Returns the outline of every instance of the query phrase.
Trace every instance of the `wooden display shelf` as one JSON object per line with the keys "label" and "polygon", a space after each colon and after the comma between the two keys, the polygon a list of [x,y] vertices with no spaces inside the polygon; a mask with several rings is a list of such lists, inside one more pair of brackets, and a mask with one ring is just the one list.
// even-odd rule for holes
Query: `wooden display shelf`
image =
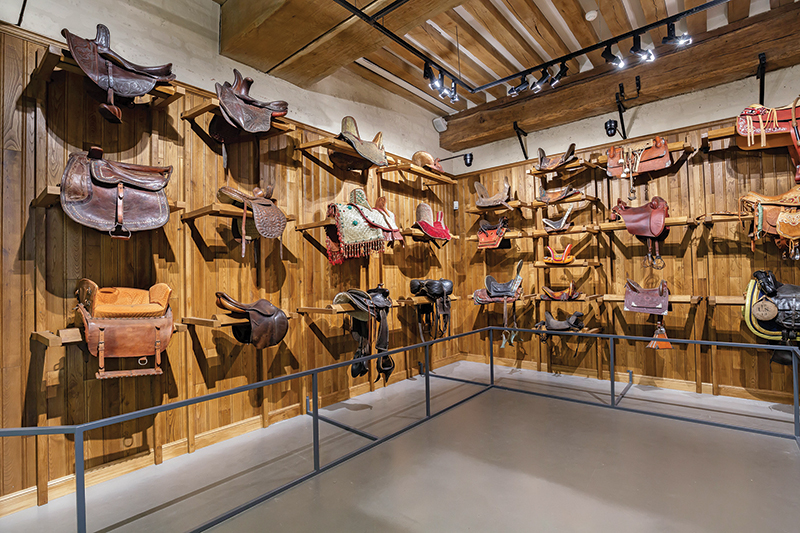
{"label": "wooden display shelf", "polygon": [[[690,153],[694,151],[694,147],[690,143],[686,142],[675,142],[668,144],[668,150],[671,152],[676,152],[681,151],[686,153]],[[601,166],[606,166],[608,161],[607,155],[600,155],[597,160],[597,164]],[[620,145],[624,147],[624,144]]]}
{"label": "wooden display shelf", "polygon": [[[695,218],[687,216],[683,216],[679,217],[667,217],[665,223],[666,227],[685,226],[694,226],[698,225],[698,221]],[[620,221],[600,223],[599,226],[599,230],[603,232],[611,232],[627,229],[624,221],[620,220]]]}
{"label": "wooden display shelf", "polygon": [[[415,306],[419,305],[430,304],[434,302],[428,298],[424,296],[414,296],[412,297],[403,298],[395,300],[395,302],[403,306]],[[458,301],[462,297],[450,295],[449,298],[450,301]]]}
{"label": "wooden display shelf", "polygon": [[[431,238],[425,234],[422,230],[415,228],[406,228],[401,230],[401,235],[422,238],[426,238],[432,241],[435,240],[444,240],[442,239],[435,239]],[[456,235],[451,235],[451,240],[460,240],[460,236]]]}
{"label": "wooden display shelf", "polygon": [[[340,304],[336,304],[330,303],[323,307],[298,307],[296,311],[299,315],[308,314],[315,314],[332,315],[350,312],[358,310],[352,303]],[[393,300],[392,308],[396,308],[404,305],[397,300]]]}
{"label": "wooden display shelf", "polygon": [[[688,295],[675,295],[669,294],[669,303],[680,304],[698,305],[702,301],[703,297],[702,296]],[[598,295],[597,301],[601,303],[608,302],[614,302],[612,303],[624,302],[625,294],[606,294],[604,295]]]}
{"label": "wooden display shelf", "polygon": [[569,197],[555,202],[547,203],[536,200],[525,206],[534,209],[539,209],[562,204],[575,203],[583,201],[596,202],[599,198],[581,193],[580,194]]}
{"label": "wooden display shelf", "polygon": [[[31,333],[31,340],[39,343],[47,347],[55,347],[80,343],[84,341],[81,328],[73,327],[60,330],[55,333],[48,331],[37,331]],[[182,323],[175,323],[173,333],[187,332],[187,326]]]}
{"label": "wooden display shelf", "polygon": [[[213,314],[211,319],[192,317],[184,317],[181,322],[184,326],[209,327],[215,329],[237,325],[249,324],[249,318],[236,318],[229,314]],[[286,315],[289,320],[297,317],[296,313],[286,313]]]}
{"label": "wooden display shelf", "polygon": [[[60,195],[61,189],[59,185],[49,185],[44,189],[43,189],[31,203],[32,207],[50,208],[56,205],[60,205]],[[184,210],[186,206],[185,202],[168,199],[170,210],[170,212],[174,212]]]}
{"label": "wooden display shelf", "polygon": [[530,299],[537,301],[558,303],[581,302],[591,301],[597,298],[593,298],[592,295],[587,295],[583,294],[579,297],[575,299],[567,300],[553,300],[548,298],[544,298],[540,293],[536,295],[531,295]]}
{"label": "wooden display shelf", "polygon": [[[533,294],[529,294],[527,295],[523,295],[516,301],[526,301],[534,299],[539,295]],[[474,300],[474,293],[467,297],[467,299],[472,300]],[[503,302],[501,301],[499,302],[491,302],[493,303],[502,304]],[[480,304],[483,305],[489,305],[487,304]],[[514,303],[512,302],[507,302],[510,303]]]}
{"label": "wooden display shelf", "polygon": [[[211,98],[210,100],[194,107],[181,113],[181,120],[192,121],[201,116],[207,113],[220,114],[220,106],[218,98]],[[265,132],[256,134],[257,136],[262,138],[289,132],[296,131],[296,125],[288,123],[278,118],[271,119],[271,125],[269,130]]]}
{"label": "wooden display shelf", "polygon": [[[503,205],[488,207],[478,207],[473,205],[466,208],[465,213],[481,215],[487,213],[492,213],[508,211],[508,208]],[[506,202],[511,208],[526,208],[530,207],[530,204],[524,203],[518,200],[514,200]]]}
{"label": "wooden display shelf", "polygon": [[[434,172],[410,163],[404,163],[400,162],[389,165],[385,167],[377,167],[376,171],[380,175],[391,172],[407,172],[423,178],[423,183],[430,185],[451,185],[456,184],[455,180],[447,174]],[[427,182],[434,182],[432,183],[425,183]]]}
{"label": "wooden display shelf", "polygon": [[546,269],[557,268],[573,268],[594,267],[598,267],[602,264],[598,261],[582,260],[576,260],[572,262],[567,264],[550,264],[543,261],[536,261],[532,264],[534,268],[542,268]]}
{"label": "wooden display shelf", "polygon": [[565,235],[588,234],[596,234],[600,232],[600,226],[596,225],[581,225],[579,226],[573,226],[566,230],[555,232],[548,232],[543,229],[537,229],[533,231],[531,235],[533,238],[554,237]]}
{"label": "wooden display shelf", "polygon": [[745,297],[742,295],[734,296],[730,296],[725,295],[721,296],[707,296],[708,306],[741,306],[745,305]]}
{"label": "wooden display shelf", "polygon": [[335,224],[335,218],[327,218],[320,221],[309,223],[297,225],[295,228],[296,231],[302,232],[310,230],[316,228],[320,228],[326,226]]}
{"label": "wooden display shelf", "polygon": [[739,216],[735,214],[722,213],[724,214],[713,214],[697,217],[698,224],[699,223],[707,225],[712,225],[716,223],[725,223],[754,220],[754,215],[751,214]]}
{"label": "wooden display shelf", "polygon": [[[74,73],[82,76],[86,76],[68,51],[56,45],[50,45],[44,52],[37,66],[30,76],[31,88],[34,92],[29,95],[36,97],[42,94],[42,89],[51,78],[52,73],[57,69]],[[148,94],[149,98],[137,98],[134,102],[138,104],[146,104],[156,108],[162,108],[185,96],[186,91],[183,87],[169,83],[169,85],[157,85]]]}
{"label": "wooden display shelf", "polygon": [[710,148],[709,142],[713,140],[717,140],[729,138],[736,136],[736,129],[735,125],[730,127],[722,128],[708,131],[708,132],[701,134],[701,148],[707,152]]}
{"label": "wooden display shelf", "polygon": [[602,167],[597,163],[579,158],[578,160],[572,162],[561,168],[556,170],[542,171],[531,169],[526,172],[529,175],[538,177],[553,174],[570,174],[574,175],[590,168],[596,169]]}
{"label": "wooden display shelf", "polygon": [[[521,230],[512,230],[505,233],[502,238],[511,240],[515,239],[530,238],[531,235]],[[467,237],[466,241],[473,242],[478,242],[478,239],[477,235],[474,235]]]}
{"label": "wooden display shelf", "polygon": [[346,142],[335,137],[324,137],[313,141],[301,144],[296,148],[305,154],[310,150],[314,148],[324,148],[349,155],[368,162],[370,162],[364,158],[350,145]]}
{"label": "wooden display shelf", "polygon": [[[227,218],[242,218],[243,209],[230,204],[215,202],[214,203],[186,213],[181,216],[181,220],[185,222],[206,216],[211,216]],[[295,215],[286,215],[286,221],[292,221],[297,220]],[[252,218],[252,210],[248,209],[248,218]]]}

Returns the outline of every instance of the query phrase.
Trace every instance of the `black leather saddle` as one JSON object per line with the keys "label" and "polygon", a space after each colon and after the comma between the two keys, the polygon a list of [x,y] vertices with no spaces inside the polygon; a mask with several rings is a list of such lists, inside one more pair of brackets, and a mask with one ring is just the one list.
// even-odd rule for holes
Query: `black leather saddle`
{"label": "black leather saddle", "polygon": [[434,339],[444,336],[445,332],[449,332],[451,312],[451,303],[449,298],[453,291],[453,281],[445,279],[434,280],[430,279],[423,280],[411,280],[410,285],[411,293],[416,296],[425,296],[432,302],[416,305],[420,338],[425,343],[424,331],[428,332],[430,336]]}

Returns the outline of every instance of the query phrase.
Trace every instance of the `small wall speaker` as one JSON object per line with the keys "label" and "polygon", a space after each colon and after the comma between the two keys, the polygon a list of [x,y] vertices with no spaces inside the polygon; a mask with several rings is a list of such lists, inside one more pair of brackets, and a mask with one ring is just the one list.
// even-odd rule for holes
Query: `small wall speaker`
{"label": "small wall speaker", "polygon": [[447,130],[447,121],[442,117],[435,117],[432,122],[434,128],[436,132],[441,133]]}

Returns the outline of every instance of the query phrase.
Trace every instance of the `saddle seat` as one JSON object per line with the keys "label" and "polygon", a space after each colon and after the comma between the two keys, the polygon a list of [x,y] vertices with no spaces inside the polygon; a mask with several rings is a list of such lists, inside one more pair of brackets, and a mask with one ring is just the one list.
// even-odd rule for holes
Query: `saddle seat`
{"label": "saddle seat", "polygon": [[158,317],[163,316],[166,312],[171,291],[170,287],[164,283],[159,283],[146,290],[123,287],[112,287],[99,289],[95,298],[90,312],[93,317],[100,318],[135,318]]}
{"label": "saddle seat", "polygon": [[231,328],[235,338],[240,342],[247,344],[252,344],[258,349],[277,345],[285,336],[288,330],[288,320],[284,312],[265,299],[260,299],[253,303],[247,304],[241,303],[223,292],[216,292],[216,305],[221,309],[228,311],[236,318],[249,318],[249,324],[235,325]]}

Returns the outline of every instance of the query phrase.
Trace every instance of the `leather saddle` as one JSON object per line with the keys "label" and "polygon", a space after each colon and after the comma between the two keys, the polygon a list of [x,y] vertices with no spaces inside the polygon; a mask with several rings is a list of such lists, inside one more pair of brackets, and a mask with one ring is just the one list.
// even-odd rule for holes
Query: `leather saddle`
{"label": "leather saddle", "polygon": [[356,170],[365,171],[374,165],[386,167],[388,163],[382,141],[382,132],[377,133],[373,141],[361,140],[355,119],[349,115],[342,119],[342,130],[338,138],[345,141],[352,146],[361,157],[355,157],[351,155],[331,150],[329,156],[334,165],[347,171]]}
{"label": "leather saddle", "polygon": [[631,279],[628,279],[625,287],[624,306],[625,311],[657,315],[657,324],[653,339],[646,347],[656,349],[669,349],[673,346],[668,340],[662,317],[669,312],[669,292],[666,280],[662,280],[656,288],[645,289]]}
{"label": "leather saddle", "polygon": [[216,292],[216,305],[221,309],[231,312],[231,315],[237,318],[245,318],[249,319],[249,324],[237,324],[232,327],[232,332],[237,341],[246,344],[251,344],[257,349],[261,349],[279,344],[288,331],[288,320],[284,312],[265,299],[260,299],[250,304],[244,304],[232,298],[224,292]]}
{"label": "leather saddle", "polygon": [[436,218],[434,219],[433,211],[430,205],[424,202],[420,202],[416,209],[416,221],[414,225],[420,229],[425,236],[421,238],[414,236],[412,240],[426,242],[430,241],[440,248],[438,241],[443,240],[445,245],[451,239],[451,235],[447,227],[444,222],[444,214],[441,210],[436,213]]}
{"label": "leather saddle", "polygon": [[548,264],[563,265],[572,263],[575,259],[573,255],[570,255],[573,246],[571,243],[566,246],[565,250],[561,253],[556,252],[554,249],[549,246],[545,246],[550,255],[544,258],[544,262]]}
{"label": "leather saddle", "polygon": [[75,152],[70,155],[62,176],[60,198],[63,210],[74,222],[109,234],[113,238],[129,239],[132,232],[150,230],[164,226],[169,221],[170,209],[165,190],[172,172],[172,167],[153,167],[103,160],[103,149],[93,146],[89,152]]}
{"label": "leather saddle", "polygon": [[[521,297],[523,292],[521,271],[523,266],[523,261],[519,260],[516,264],[514,270],[515,275],[511,280],[502,283],[497,281],[493,276],[487,275],[485,279],[485,287],[474,292],[473,299],[475,305],[484,305],[497,302],[502,302],[504,310],[504,327],[508,327],[508,303],[512,303],[512,309],[513,327],[517,328],[516,317],[516,301]],[[516,330],[507,336],[508,331],[504,331],[501,347],[505,347],[506,343],[513,345],[513,341],[517,334]]]}
{"label": "leather saddle", "polygon": [[560,170],[565,166],[578,159],[575,153],[575,144],[571,143],[564,154],[559,158],[548,158],[542,148],[538,149],[539,160],[535,166],[536,170],[542,172],[554,172]]}
{"label": "leather saddle", "polygon": [[513,208],[507,202],[511,200],[510,185],[508,177],[504,177],[504,182],[500,190],[494,195],[490,195],[488,191],[484,185],[477,180],[474,185],[477,196],[475,201],[476,206],[485,208],[494,207],[502,205],[511,211]]}
{"label": "leather saddle", "polygon": [[434,339],[444,336],[445,332],[449,332],[451,312],[451,305],[450,296],[453,291],[453,281],[445,279],[434,280],[430,279],[423,280],[410,280],[410,291],[415,296],[424,296],[429,299],[430,303],[416,305],[419,331],[421,341],[425,342],[423,331],[427,332]]}
{"label": "leather saddle", "polygon": [[[346,312],[352,317],[351,334],[357,344],[354,360],[371,355],[371,343],[373,335],[373,323],[377,324],[375,342],[376,354],[388,351],[389,334],[388,319],[388,313],[393,304],[388,291],[380,284],[376,288],[365,291],[353,289],[337,294],[333,299],[333,304],[352,304],[354,310]],[[382,375],[386,384],[395,367],[394,359],[390,356],[384,356],[377,360],[378,381]],[[365,375],[370,371],[366,362],[355,362],[351,367],[351,376],[355,378]]]}
{"label": "leather saddle", "polygon": [[128,61],[110,49],[110,31],[104,24],[98,24],[95,40],[88,40],[77,36],[63,28],[61,33],[67,41],[70,53],[84,73],[103,90],[107,92],[107,102],[100,105],[99,112],[108,122],[121,123],[121,110],[115,104],[115,96],[123,98],[128,104],[135,97],[145,95],[157,85],[169,84],[176,77],[172,72],[172,64],[157,66],[141,66]]}
{"label": "leather saddle", "polygon": [[[172,290],[167,284],[159,283],[146,290],[113,287],[101,289],[91,280],[85,278],[78,281],[75,292],[78,302],[77,308],[84,332],[84,339],[91,354],[99,359],[99,369],[95,376],[100,379],[162,374],[161,364],[162,356],[170,341],[174,326],[169,300]],[[154,357],[154,367],[131,370],[106,370],[106,358],[137,358],[140,366],[147,366],[150,356]]]}
{"label": "leather saddle", "polygon": [[559,190],[547,191],[542,187],[540,186],[537,200],[546,204],[555,203],[564,199],[580,194],[580,191],[571,187],[567,187]]}
{"label": "leather saddle", "polygon": [[[789,147],[789,153],[795,168],[795,181],[800,184],[800,133],[798,129],[797,112],[797,105],[800,100],[800,95],[790,106],[774,109],[755,104],[748,107],[742,111],[737,119],[736,130],[737,134],[736,141],[739,148],[746,150],[750,150],[784,146]],[[760,142],[756,143],[757,135]]]}
{"label": "leather saddle", "polygon": [[672,165],[672,160],[667,139],[656,136],[652,141],[611,148],[607,151],[607,173],[609,177],[626,178],[630,180],[629,200],[636,199],[634,184],[634,178],[639,174],[664,170]]}
{"label": "leather saddle", "polygon": [[501,217],[497,224],[490,224],[487,220],[483,219],[479,220],[478,239],[478,249],[493,249],[499,247],[508,228],[508,217]]}
{"label": "leather saddle", "polygon": [[[771,271],[760,270],[753,273],[754,279],[750,281],[745,294],[745,305],[743,309],[743,317],[748,328],[757,336],[771,341],[780,341],[784,343],[797,340],[800,329],[800,286],[780,283]],[[788,352],[774,351],[772,361],[782,364],[791,365],[792,358]]]}
{"label": "leather saddle", "polygon": [[795,260],[800,260],[800,185],[797,185],[785,193],[775,196],[767,196],[755,192],[751,192],[739,198],[739,216],[749,213],[754,214],[754,220],[751,226],[751,249],[755,250],[755,240],[767,235],[774,239],[778,248],[783,250],[783,257]]}
{"label": "leather saddle", "polygon": [[[285,215],[274,203],[270,198],[273,192],[271,186],[265,191],[257,187],[253,189],[253,195],[248,195],[232,187],[224,186],[217,191],[217,197],[221,202],[231,204],[242,209],[242,217],[241,224],[232,223],[232,231],[236,239],[241,242],[241,256],[245,257],[246,243],[261,236],[267,238],[281,238],[287,222]],[[252,219],[248,219],[248,207],[252,213]]]}
{"label": "leather saddle", "polygon": [[434,172],[440,173],[444,172],[443,167],[441,166],[439,158],[435,158],[429,153],[422,151],[417,151],[412,156],[412,163],[418,166]]}
{"label": "leather saddle", "polygon": [[398,240],[404,247],[404,238],[399,227],[397,225],[394,213],[388,210],[385,197],[377,198],[374,209],[370,204],[367,198],[366,193],[363,188],[357,188],[351,191],[349,205],[356,209],[361,215],[368,225],[381,230],[385,240],[391,245]]}
{"label": "leather saddle", "polygon": [[541,287],[544,294],[540,295],[543,300],[558,301],[571,301],[579,299],[583,293],[578,291],[574,281],[571,281],[568,289],[561,291],[555,291],[545,286]]}
{"label": "leather saddle", "polygon": [[[220,104],[220,114],[213,117],[209,126],[209,134],[216,140],[223,142],[231,142],[238,137],[239,130],[254,134],[270,131],[272,118],[285,116],[288,111],[288,104],[284,101],[263,102],[251,97],[249,93],[254,80],[249,77],[243,78],[238,70],[234,68],[234,84],[225,81],[223,84],[215,83],[216,93]],[[235,129],[225,128],[225,124]]]}
{"label": "leather saddle", "polygon": [[[669,208],[667,203],[663,198],[656,196],[647,204],[637,207],[629,207],[623,200],[618,199],[617,205],[612,208],[611,220],[616,220],[618,215],[623,219],[628,232],[647,241],[648,252],[644,261],[644,266],[651,266],[655,269],[659,270],[664,268],[665,264],[660,255],[659,242],[667,237],[668,231],[666,224],[666,219],[669,215]],[[653,255],[653,243],[655,243],[655,255]]]}
{"label": "leather saddle", "polygon": [[[556,320],[549,311],[545,311],[545,320],[539,322],[534,325],[534,328],[538,329],[544,326],[545,329],[549,331],[579,331],[586,327],[582,320],[584,315],[584,313],[577,311],[564,320]],[[549,336],[545,333],[540,334],[540,340],[543,342],[547,340]]]}
{"label": "leather saddle", "polygon": [[569,229],[574,224],[568,220],[575,206],[571,205],[566,211],[562,218],[556,220],[544,218],[542,220],[547,233],[555,233]]}

